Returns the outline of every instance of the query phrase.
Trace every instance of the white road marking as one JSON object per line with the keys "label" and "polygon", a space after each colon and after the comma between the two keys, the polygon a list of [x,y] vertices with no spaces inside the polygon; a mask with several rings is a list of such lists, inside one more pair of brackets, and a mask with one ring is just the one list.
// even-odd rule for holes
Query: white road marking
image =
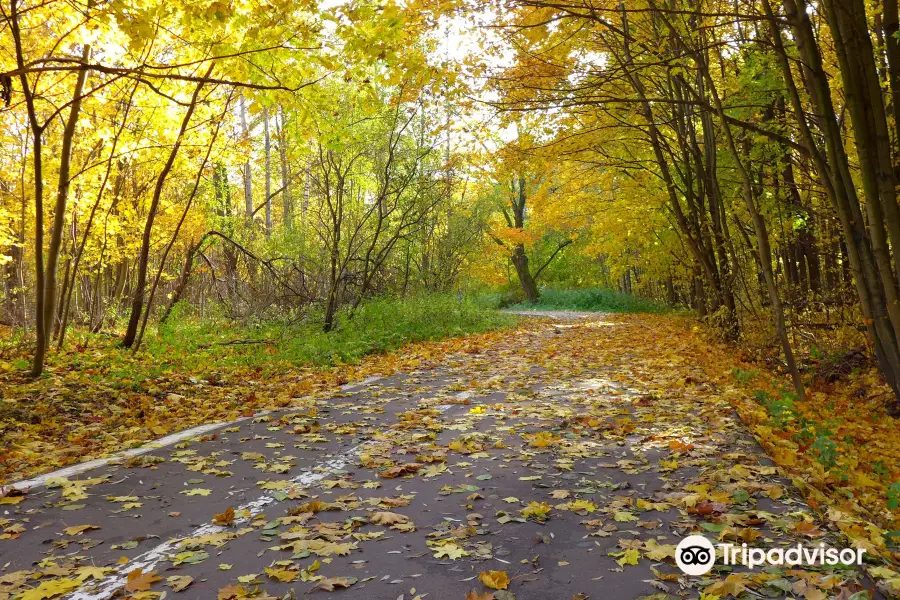
{"label": "white road marking", "polygon": [[262,411],[250,417],[244,417],[231,421],[203,425],[181,431],[147,443],[140,447],[119,452],[104,458],[96,459],[67,467],[29,479],[10,484],[10,487],[24,491],[43,485],[51,478],[70,477],[97,468],[104,466],[116,461],[145,454],[216,430],[268,414],[272,411]]}
{"label": "white road marking", "polygon": [[[25,491],[44,485],[48,479],[75,476],[90,470],[105,466],[113,462],[149,453],[155,450],[176,444],[185,440],[271,413],[273,411],[261,411],[250,417],[242,417],[232,421],[207,424],[181,431],[147,443],[140,447],[119,452],[106,457],[80,463],[38,476],[34,478],[13,483],[7,486],[18,490]],[[382,379],[382,376],[371,376],[358,382],[343,385],[339,388],[344,391],[361,387]]]}
{"label": "white road marking", "polygon": [[[78,590],[66,596],[66,600],[104,600],[111,597],[116,591],[127,583],[127,574],[139,568],[145,573],[150,571],[176,549],[181,541],[227,530],[210,522],[196,528],[187,535],[167,541],[130,560],[127,564],[117,567],[115,572],[84,591]],[[362,449],[375,443],[370,441],[358,445],[331,459],[323,462],[291,479],[295,484],[307,486],[322,480],[352,463]],[[239,506],[234,512],[248,511],[251,516],[235,519],[236,523],[246,522],[263,511],[265,507],[276,501],[274,497],[262,494],[259,498]],[[471,392],[465,391],[454,395],[458,398],[462,399],[473,396]],[[442,413],[455,405],[445,404],[437,407]]]}
{"label": "white road marking", "polygon": [[350,383],[342,385],[339,389],[345,391],[353,389],[367,385],[373,383],[382,379],[382,375],[373,375],[362,380],[356,383]]}
{"label": "white road marking", "polygon": [[[132,559],[128,563],[117,568],[115,573],[105,578],[89,591],[77,591],[65,597],[69,600],[105,600],[127,583],[127,574],[139,568],[145,573],[150,571],[174,551],[184,539],[193,538],[228,530],[223,527],[210,523],[196,528],[186,536],[167,541]],[[319,481],[350,464],[362,448],[373,442],[367,442],[357,446],[334,458],[324,462],[317,470],[304,472],[290,480],[296,484],[306,486]],[[245,522],[262,512],[263,508],[276,501],[273,496],[263,495],[254,500],[239,506],[235,512],[249,511],[251,517],[235,519],[235,523]]]}

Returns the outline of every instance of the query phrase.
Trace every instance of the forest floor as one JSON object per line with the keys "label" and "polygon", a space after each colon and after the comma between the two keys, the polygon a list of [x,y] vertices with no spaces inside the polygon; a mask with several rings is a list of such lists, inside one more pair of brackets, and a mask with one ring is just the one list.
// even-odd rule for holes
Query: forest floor
{"label": "forest floor", "polygon": [[[408,346],[402,353],[373,356],[354,366],[315,372],[299,370],[241,383],[251,394],[217,381],[184,379],[184,388],[130,416],[136,424],[154,414],[244,399],[242,410],[221,410],[222,425],[183,434],[184,439],[141,453],[16,484],[0,502],[0,599],[100,599],[115,595],[134,598],[280,598],[335,591],[348,598],[387,600],[423,598],[499,600],[764,597],[857,600],[900,593],[895,530],[897,512],[884,507],[885,483],[898,479],[896,424],[880,412],[864,418],[832,397],[842,423],[830,455],[796,432],[816,427],[805,407],[780,405],[774,389],[750,401],[747,387],[764,386],[763,375],[733,358],[733,350],[707,339],[685,319],[666,316],[596,315],[534,318],[515,329]],[[772,548],[827,545],[866,548],[866,567],[730,568],[718,562],[706,576],[684,576],[674,564],[675,544],[689,534],[703,534],[713,541]],[[865,442],[851,447],[848,440],[865,435]]]}

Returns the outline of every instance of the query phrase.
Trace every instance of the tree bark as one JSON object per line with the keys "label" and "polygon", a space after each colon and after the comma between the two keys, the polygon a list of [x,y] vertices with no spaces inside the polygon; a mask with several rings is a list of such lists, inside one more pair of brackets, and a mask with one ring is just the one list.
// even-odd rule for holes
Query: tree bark
{"label": "tree bark", "polygon": [[264,136],[265,162],[265,230],[267,238],[271,236],[272,230],[271,190],[271,140],[269,126],[269,118],[268,107],[264,107],[263,112]]}
{"label": "tree bark", "polygon": [[293,201],[291,191],[291,181],[287,149],[287,137],[285,113],[283,107],[279,107],[280,123],[278,129],[278,147],[280,158],[283,210],[283,218],[284,224],[287,229],[293,229]]}
{"label": "tree bark", "polygon": [[[149,256],[153,226],[166,180],[173,166],[192,116],[196,108],[199,96],[204,84],[200,81],[195,88],[174,143],[164,167],[157,178],[142,237],[142,243],[138,263],[138,269],[129,321],[122,343],[124,347],[129,348],[134,344],[137,334],[144,303]],[[211,63],[204,77],[209,77],[215,64]]]}
{"label": "tree bark", "polygon": [[[254,211],[252,195],[252,183],[250,161],[250,151],[248,148],[248,154],[242,168],[245,205],[245,213],[248,221],[252,220]],[[247,118],[246,102],[242,94],[239,98],[239,109],[241,125],[241,129],[245,144],[250,144],[250,133]]]}

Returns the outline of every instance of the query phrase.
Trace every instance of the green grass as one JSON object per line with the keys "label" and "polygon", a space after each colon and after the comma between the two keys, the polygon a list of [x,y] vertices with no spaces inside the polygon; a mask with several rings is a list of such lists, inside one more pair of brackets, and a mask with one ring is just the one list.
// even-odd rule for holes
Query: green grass
{"label": "green grass", "polygon": [[[33,382],[23,375],[30,364],[33,340],[21,336],[0,338],[0,387],[5,377],[22,388],[20,392],[41,389],[42,381],[54,374],[78,375],[86,383],[100,384],[115,389],[146,392],[171,375],[180,374],[200,377],[244,369],[258,370],[261,375],[281,373],[293,366],[320,367],[357,363],[369,354],[389,352],[409,343],[490,331],[515,326],[519,320],[517,316],[505,314],[472,298],[459,298],[453,294],[438,294],[403,299],[389,298],[372,300],[361,305],[351,320],[346,312],[339,313],[336,329],[329,333],[322,332],[322,314],[313,310],[293,322],[265,322],[249,325],[218,318],[201,319],[175,311],[168,322],[158,327],[149,328],[141,349],[136,354],[120,346],[121,335],[112,333],[92,334],[78,328],[69,333],[65,351],[49,353],[46,375]],[[228,345],[237,340],[266,342],[241,345]]]}
{"label": "green grass", "polygon": [[[360,306],[351,320],[346,312],[339,314],[337,330],[327,333],[322,332],[321,314],[312,313],[299,323],[290,324],[266,322],[251,327],[232,325],[224,321],[203,321],[187,318],[177,318],[163,326],[145,344],[145,350],[165,364],[173,357],[188,356],[226,366],[262,366],[268,369],[276,365],[300,365],[327,366],[357,362],[368,354],[387,352],[410,342],[439,339],[515,326],[516,319],[468,298],[460,298],[452,294],[434,294],[403,299],[389,298],[372,300]],[[267,340],[273,343],[226,346],[222,342],[248,339]]]}
{"label": "green grass", "polygon": [[563,310],[609,312],[620,313],[663,313],[669,310],[665,305],[612,290],[596,288],[561,290],[546,288],[541,291],[541,297],[537,303],[522,302],[506,308],[518,310]]}

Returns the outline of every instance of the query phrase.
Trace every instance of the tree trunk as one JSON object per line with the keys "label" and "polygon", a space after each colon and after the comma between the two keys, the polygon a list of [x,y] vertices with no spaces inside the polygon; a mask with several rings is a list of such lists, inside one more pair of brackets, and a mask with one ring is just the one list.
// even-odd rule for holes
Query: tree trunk
{"label": "tree trunk", "polygon": [[[167,178],[173,166],[192,116],[195,110],[199,96],[203,86],[202,80],[195,89],[173,146],[162,170],[157,178],[142,237],[142,243],[138,263],[138,269],[129,321],[122,343],[123,347],[130,348],[136,339],[144,302],[149,256],[153,226],[164,186]],[[209,78],[215,63],[211,63],[204,78]]]}
{"label": "tree trunk", "polygon": [[[247,158],[243,165],[243,181],[246,217],[248,220],[252,220],[253,211],[252,184],[250,162],[250,150],[248,147],[247,154]],[[250,133],[247,118],[246,102],[242,94],[239,98],[239,109],[241,125],[241,129],[244,143],[249,146],[250,142]]]}
{"label": "tree trunk", "polygon": [[280,125],[278,129],[278,147],[280,158],[283,210],[283,219],[285,227],[290,230],[293,226],[293,201],[291,191],[291,185],[287,151],[287,137],[285,116],[283,107],[279,107]]}
{"label": "tree trunk", "polygon": [[[32,368],[32,376],[41,375],[52,331],[57,289],[58,264],[66,215],[66,209],[70,184],[70,170],[73,141],[81,106],[83,90],[88,71],[82,69],[77,76],[69,115],[64,129],[60,157],[59,175],[53,221],[47,255],[47,261],[38,277],[42,280],[42,299],[39,310],[41,316],[38,326],[38,341]],[[88,62],[90,54],[90,45],[85,45],[82,54],[82,61]],[[39,180],[42,176],[36,165],[35,178]],[[41,210],[41,221],[37,227],[43,227],[43,216]]]}
{"label": "tree trunk", "polygon": [[265,229],[267,238],[271,236],[272,230],[271,190],[271,140],[269,128],[269,119],[268,108],[264,107],[263,112],[264,134],[265,162]]}
{"label": "tree trunk", "polygon": [[511,259],[515,268],[521,285],[527,299],[531,303],[537,303],[540,295],[536,284],[529,269],[528,259],[523,244],[517,244],[512,254]]}
{"label": "tree trunk", "polygon": [[708,62],[702,50],[700,54],[702,58],[698,65],[705,78],[717,112],[719,116],[728,146],[736,165],[742,181],[742,195],[753,224],[756,238],[759,261],[774,314],[777,334],[782,346],[787,367],[792,379],[796,393],[801,400],[805,399],[805,390],[787,333],[783,306],[781,302],[772,268],[772,255],[766,223],[757,206],[752,180],[742,157],[739,152],[720,97],[708,68]]}

